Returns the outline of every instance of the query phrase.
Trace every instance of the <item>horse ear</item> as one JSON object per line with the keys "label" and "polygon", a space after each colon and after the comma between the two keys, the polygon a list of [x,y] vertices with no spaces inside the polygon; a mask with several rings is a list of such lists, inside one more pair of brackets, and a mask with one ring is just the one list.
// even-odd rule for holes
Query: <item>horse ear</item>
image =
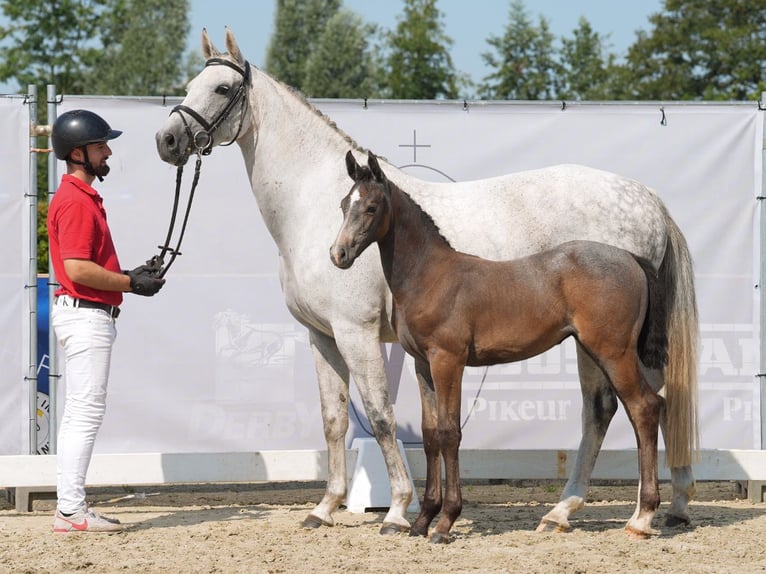
{"label": "horse ear", "polygon": [[353,181],[357,182],[357,175],[359,172],[359,166],[350,149],[345,156],[345,160],[348,174]]}
{"label": "horse ear", "polygon": [[225,42],[226,48],[229,54],[235,61],[241,65],[244,65],[245,60],[239,48],[233,32],[227,27],[225,35]]}
{"label": "horse ear", "polygon": [[384,183],[386,179],[385,175],[382,171],[377,160],[377,158],[372,152],[368,152],[368,165],[373,175],[378,183]]}
{"label": "horse ear", "polygon": [[202,54],[206,61],[207,60],[220,54],[213,44],[208,35],[206,28],[203,28],[202,35]]}

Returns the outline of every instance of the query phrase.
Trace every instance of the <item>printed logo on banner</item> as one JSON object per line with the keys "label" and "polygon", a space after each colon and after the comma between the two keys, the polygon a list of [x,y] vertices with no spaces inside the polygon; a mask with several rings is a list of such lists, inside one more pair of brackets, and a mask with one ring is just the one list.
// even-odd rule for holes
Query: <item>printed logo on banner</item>
{"label": "printed logo on banner", "polygon": [[295,340],[306,336],[292,324],[273,324],[255,323],[246,315],[230,310],[217,313],[214,317],[215,345],[215,401],[272,402],[292,402],[295,397],[294,381]]}

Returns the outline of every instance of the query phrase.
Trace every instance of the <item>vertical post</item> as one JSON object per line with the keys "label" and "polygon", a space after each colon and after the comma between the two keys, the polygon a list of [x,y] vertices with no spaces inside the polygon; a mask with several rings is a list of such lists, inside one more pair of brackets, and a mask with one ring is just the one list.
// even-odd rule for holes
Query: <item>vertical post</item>
{"label": "vertical post", "polygon": [[37,120],[37,86],[28,84],[27,100],[29,111],[30,136],[29,143],[29,188],[27,196],[28,202],[29,231],[28,246],[29,251],[28,274],[26,289],[29,310],[28,317],[29,339],[27,380],[29,387],[29,454],[36,454],[37,449],[37,303],[37,154],[35,150],[37,146],[36,128]]}
{"label": "vertical post", "polygon": [[[759,378],[760,390],[760,404],[761,450],[766,449],[766,375],[766,336],[766,198],[766,176],[764,169],[766,162],[766,138],[761,143],[761,155],[762,159],[761,170],[762,182],[760,208],[760,266],[759,275],[760,297],[760,339],[759,343],[760,357],[760,374]],[[766,92],[761,92],[761,107],[766,104]],[[764,114],[764,133],[766,136],[766,114]]]}
{"label": "vertical post", "polygon": [[[49,386],[49,454],[57,454],[57,428],[58,424],[57,401],[58,384],[60,377],[58,358],[57,340],[50,321],[50,313],[55,297],[54,293],[58,287],[53,268],[49,259],[48,266],[49,282],[48,286],[49,298]],[[55,154],[51,151],[48,155],[48,198],[49,206],[57,188],[57,166]],[[56,85],[47,84],[47,121],[51,128],[57,117]],[[52,149],[52,140],[49,133],[48,147]]]}

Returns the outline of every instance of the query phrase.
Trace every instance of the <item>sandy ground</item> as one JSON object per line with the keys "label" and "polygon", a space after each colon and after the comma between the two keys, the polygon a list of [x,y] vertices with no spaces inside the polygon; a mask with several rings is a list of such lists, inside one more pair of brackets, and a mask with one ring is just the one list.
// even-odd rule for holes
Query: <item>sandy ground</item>
{"label": "sandy ground", "polygon": [[[425,539],[402,535],[382,536],[378,533],[384,512],[374,511],[356,515],[343,510],[337,513],[335,527],[304,531],[299,524],[323,494],[323,484],[176,485],[134,490],[118,488],[91,490],[92,505],[99,511],[119,519],[130,527],[120,534],[85,534],[55,535],[51,532],[53,501],[36,501],[33,513],[18,514],[9,502],[0,502],[0,572],[5,573],[302,573],[371,572],[394,573],[489,573],[510,572],[555,574],[628,573],[766,573],[766,503],[754,504],[741,499],[735,483],[700,483],[690,513],[695,524],[690,527],[664,528],[664,502],[654,523],[662,533],[646,541],[630,540],[622,528],[634,509],[636,486],[594,486],[589,493],[589,504],[572,519],[573,531],[563,534],[533,532],[540,518],[557,499],[562,485],[558,484],[482,483],[464,484],[464,512],[453,528],[454,539],[450,545],[432,545]],[[669,500],[669,485],[662,484],[663,500]]]}

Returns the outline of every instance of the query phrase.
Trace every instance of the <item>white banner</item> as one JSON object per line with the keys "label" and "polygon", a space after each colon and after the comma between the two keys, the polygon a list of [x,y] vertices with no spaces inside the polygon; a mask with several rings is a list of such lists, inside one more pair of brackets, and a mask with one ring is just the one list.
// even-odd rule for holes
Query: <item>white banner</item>
{"label": "white banner", "polygon": [[[706,104],[590,104],[584,105],[493,103],[488,104],[368,102],[318,101],[316,105],[359,143],[422,178],[468,180],[559,163],[580,163],[630,176],[658,190],[688,240],[695,262],[702,334],[699,370],[703,448],[760,448],[759,359],[759,226],[756,196],[760,195],[763,118],[756,105]],[[182,251],[161,294],[149,299],[127,295],[113,357],[107,415],[96,448],[97,452],[242,452],[271,449],[325,449],[314,368],[305,330],[287,312],[277,278],[277,253],[252,196],[239,149],[216,148],[205,161]],[[527,362],[465,371],[463,444],[464,448],[576,448],[580,435],[580,395],[573,344],[567,343]],[[98,112],[125,135],[113,142],[112,173],[97,188],[102,192],[123,268],[138,265],[156,253],[165,236],[173,198],[176,169],[158,160],[153,137],[175,103],[158,99],[97,98],[66,96],[59,111],[83,107]],[[420,406],[412,361],[396,346],[385,346],[400,437],[406,444],[420,442]],[[624,413],[617,414],[603,448],[633,448],[636,443]],[[356,390],[352,390],[352,438],[371,435]],[[185,168],[184,197],[188,192],[193,171],[193,161]]]}
{"label": "white banner", "polygon": [[21,97],[0,97],[0,171],[4,175],[0,179],[0,230],[2,245],[0,252],[0,454],[29,454],[29,385],[35,382],[28,382],[29,316],[29,297],[35,295],[36,289],[26,289],[29,269],[29,229],[30,211],[28,207],[29,179],[29,119],[28,106]]}

